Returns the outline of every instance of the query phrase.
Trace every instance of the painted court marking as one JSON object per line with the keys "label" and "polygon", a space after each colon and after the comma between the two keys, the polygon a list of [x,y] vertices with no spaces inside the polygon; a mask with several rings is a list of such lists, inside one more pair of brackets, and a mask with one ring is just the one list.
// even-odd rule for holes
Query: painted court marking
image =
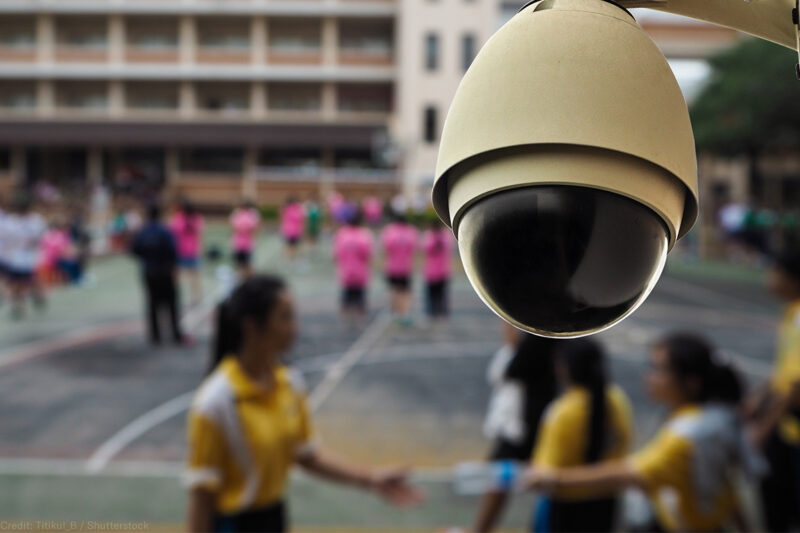
{"label": "painted court marking", "polygon": [[[129,445],[155,427],[189,409],[195,391],[193,390],[182,394],[144,413],[125,426],[98,447],[84,464],[85,470],[90,473],[102,472],[116,456]],[[369,351],[384,333],[391,322],[390,313],[381,313],[373,320],[345,353],[340,360],[330,366],[325,377],[311,393],[309,400],[313,410],[317,411],[345,376]]]}
{"label": "painted court marking", "polygon": [[322,380],[309,395],[309,403],[313,412],[318,411],[350,370],[367,354],[385,332],[392,321],[391,313],[382,310],[341,358],[330,366]]}
{"label": "painted court marking", "polygon": [[194,393],[194,389],[168,401],[136,418],[106,441],[93,453],[87,461],[85,467],[90,473],[95,473],[104,469],[112,459],[131,443],[154,427],[187,410],[191,403]]}

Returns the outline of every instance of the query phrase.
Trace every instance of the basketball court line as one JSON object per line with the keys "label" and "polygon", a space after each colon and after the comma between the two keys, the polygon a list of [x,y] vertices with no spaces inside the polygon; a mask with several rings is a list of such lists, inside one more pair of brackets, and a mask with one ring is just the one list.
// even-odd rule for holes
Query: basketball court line
{"label": "basketball court line", "polygon": [[176,397],[143,414],[132,421],[99,446],[85,463],[85,469],[90,473],[97,473],[104,469],[113,458],[120,453],[123,449],[156,426],[187,410],[196,391],[192,390]]}
{"label": "basketball court line", "polygon": [[[771,309],[742,298],[729,295],[703,286],[696,283],[683,280],[673,277],[662,277],[659,281],[657,287],[673,295],[706,308],[715,304],[744,306],[754,310],[767,313],[772,313]],[[747,314],[752,319],[757,319],[759,315]]]}
{"label": "basketball court line", "polygon": [[[195,392],[194,388],[140,415],[115,433],[98,447],[84,463],[84,469],[91,474],[103,471],[116,456],[133,442],[160,424],[188,410]],[[373,320],[340,359],[331,365],[322,381],[314,389],[309,396],[309,402],[314,411],[318,410],[345,376],[369,351],[384,333],[391,322],[391,315],[387,312],[382,312]]]}
{"label": "basketball court line", "polygon": [[[78,459],[31,459],[11,457],[0,457],[0,475],[41,476],[64,477],[96,477],[147,478],[164,478],[178,480],[185,468],[185,464],[179,461],[135,460],[115,461],[103,469],[95,472],[87,469],[85,461]],[[424,481],[446,481],[450,479],[451,469],[447,467],[424,467],[413,470],[413,478]],[[310,477],[301,470],[294,470],[291,477],[309,478]]]}
{"label": "basketball court line", "polygon": [[314,389],[309,396],[309,402],[312,412],[317,412],[352,368],[362,359],[384,334],[392,321],[392,315],[387,311],[381,311],[366,328],[341,358],[331,365],[322,380]]}
{"label": "basketball court line", "polygon": [[[144,327],[142,319],[138,317],[118,321],[113,323],[85,327],[54,338],[43,339],[21,344],[0,351],[0,369],[16,364],[70,349],[134,334],[142,331]],[[196,330],[213,311],[217,302],[222,296],[223,287],[217,286],[197,305],[187,311],[181,318],[181,322],[185,330],[189,332]],[[274,246],[259,254],[258,261],[259,265],[266,264],[279,250],[280,246]]]}
{"label": "basketball court line", "polygon": [[[385,332],[391,323],[391,315],[387,312],[381,312],[373,320],[340,359],[321,368],[305,368],[304,371],[326,371],[322,380],[310,393],[309,402],[313,411],[317,413],[336,388],[351,370],[356,367],[384,363],[397,363],[415,360],[437,360],[463,358],[490,358],[493,352],[489,351],[484,355],[465,354],[454,351],[450,353],[420,356],[417,350],[425,345],[418,343],[413,345],[414,353],[407,356],[397,356],[367,361],[363,360]],[[142,414],[120,430],[98,447],[86,462],[85,467],[88,472],[99,472],[106,468],[115,456],[140,437],[162,423],[184,412],[189,408],[194,390],[182,394]],[[731,350],[723,349],[722,353],[734,360],[742,371],[759,378],[767,378],[771,373],[772,365],[767,362],[761,362]],[[651,328],[636,326],[628,326],[624,332],[626,341],[638,345],[654,337],[657,332]],[[611,359],[633,362],[642,362],[641,357],[631,354],[625,354],[614,351],[608,354]],[[432,342],[431,346],[438,346],[442,342]],[[311,358],[319,360],[323,356]],[[325,354],[326,358],[332,354]]]}

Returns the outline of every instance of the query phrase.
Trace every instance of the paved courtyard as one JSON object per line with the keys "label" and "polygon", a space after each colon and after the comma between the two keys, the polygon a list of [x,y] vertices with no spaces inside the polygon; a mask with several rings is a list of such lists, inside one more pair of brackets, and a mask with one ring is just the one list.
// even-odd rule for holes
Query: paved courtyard
{"label": "paved courtyard", "polygon": [[[210,311],[216,299],[215,265],[205,265],[205,301],[185,311],[184,322],[198,340],[194,348],[150,348],[144,340],[141,321],[141,296],[135,265],[126,257],[100,259],[93,269],[96,283],[89,288],[53,290],[47,310],[13,323],[5,308],[0,308],[0,518],[31,519],[145,521],[157,528],[178,529],[184,513],[184,495],[177,479],[184,452],[184,416],[193,391],[202,379],[209,355]],[[416,325],[403,329],[386,316],[387,294],[376,272],[369,295],[371,314],[362,326],[348,326],[337,319],[337,293],[327,240],[293,266],[284,261],[277,238],[262,238],[256,260],[259,268],[279,272],[288,278],[299,305],[301,337],[289,359],[307,377],[317,430],[326,446],[345,456],[372,463],[396,463],[417,466],[417,478],[428,490],[428,503],[414,511],[393,511],[368,495],[295,476],[290,499],[294,523],[301,532],[321,528],[430,531],[471,522],[475,501],[452,493],[446,478],[450,467],[458,462],[483,457],[489,448],[480,431],[489,392],[485,377],[486,365],[501,342],[501,323],[476,297],[462,273],[457,274],[452,290],[453,317],[449,323],[430,327],[423,318],[419,282]],[[679,328],[704,332],[735,361],[753,384],[769,374],[779,307],[761,288],[756,270],[673,262],[649,300],[630,318],[602,335],[611,355],[613,375],[633,400],[640,444],[653,434],[663,414],[646,400],[640,382],[649,342],[665,331]],[[503,527],[520,531],[528,522],[531,496],[518,497]],[[215,230],[211,238],[225,246],[225,231]]]}

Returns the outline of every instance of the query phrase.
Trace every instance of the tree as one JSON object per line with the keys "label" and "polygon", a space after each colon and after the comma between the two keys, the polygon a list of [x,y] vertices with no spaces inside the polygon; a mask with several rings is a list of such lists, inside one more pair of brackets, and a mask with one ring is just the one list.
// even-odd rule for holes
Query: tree
{"label": "tree", "polygon": [[722,155],[749,154],[754,162],[761,153],[772,148],[800,147],[800,83],[793,72],[794,66],[797,62],[797,52],[760,39],[748,38],[735,46],[712,57],[709,61],[712,70],[711,79],[696,100],[690,110],[698,151],[708,151]]}

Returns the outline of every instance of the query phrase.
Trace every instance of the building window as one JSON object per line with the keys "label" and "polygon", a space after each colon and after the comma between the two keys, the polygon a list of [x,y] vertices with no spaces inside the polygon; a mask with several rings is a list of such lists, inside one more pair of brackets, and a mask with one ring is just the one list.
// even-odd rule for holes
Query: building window
{"label": "building window", "polygon": [[424,140],[428,143],[434,143],[437,139],[437,111],[435,107],[429,106],[425,108],[424,115]]}
{"label": "building window", "polygon": [[437,34],[433,33],[429,33],[426,37],[425,54],[425,63],[427,71],[434,71],[438,69],[439,57],[439,38]]}
{"label": "building window", "polygon": [[464,71],[468,70],[475,56],[475,44],[476,42],[474,34],[467,33],[463,35],[462,42],[462,63]]}

